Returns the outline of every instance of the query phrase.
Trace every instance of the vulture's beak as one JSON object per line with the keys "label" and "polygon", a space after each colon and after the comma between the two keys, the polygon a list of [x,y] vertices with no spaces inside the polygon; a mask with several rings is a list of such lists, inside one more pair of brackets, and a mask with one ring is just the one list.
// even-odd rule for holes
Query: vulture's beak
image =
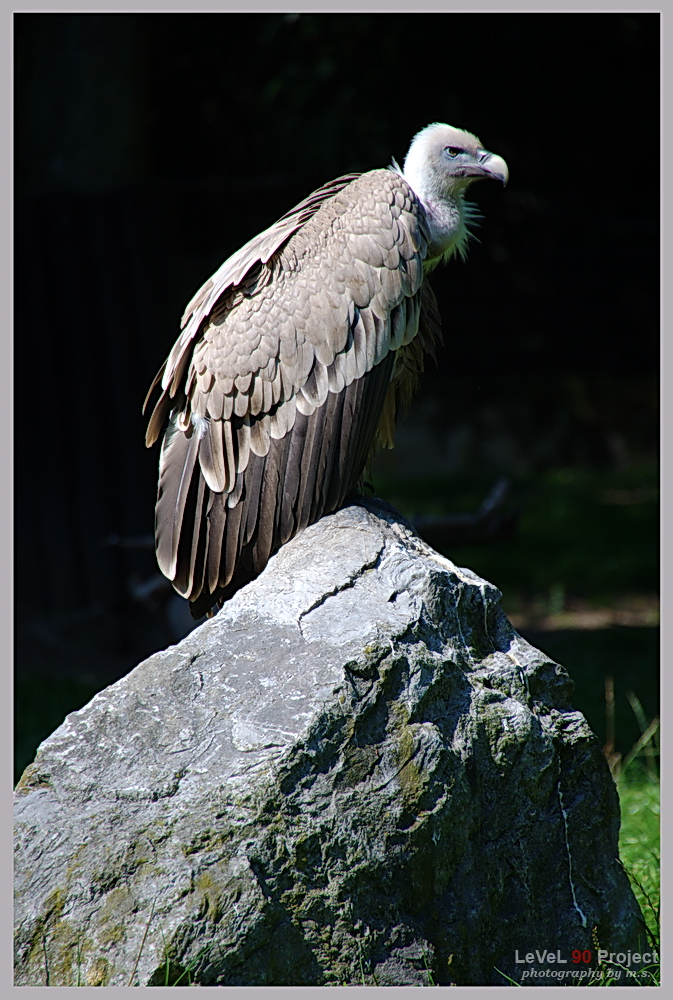
{"label": "vulture's beak", "polygon": [[477,156],[478,161],[470,172],[471,176],[475,179],[488,178],[499,180],[505,187],[509,178],[509,173],[507,165],[503,158],[495,154],[480,149]]}

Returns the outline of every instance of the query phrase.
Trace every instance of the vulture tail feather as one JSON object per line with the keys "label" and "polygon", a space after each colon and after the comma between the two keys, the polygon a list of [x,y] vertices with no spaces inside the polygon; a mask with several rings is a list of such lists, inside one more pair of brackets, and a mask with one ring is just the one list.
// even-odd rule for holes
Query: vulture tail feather
{"label": "vulture tail feather", "polygon": [[163,573],[171,580],[175,579],[178,556],[178,550],[185,518],[185,509],[194,473],[199,444],[196,435],[187,436],[171,422],[166,432],[161,452],[159,484],[155,521],[156,549],[157,560]]}

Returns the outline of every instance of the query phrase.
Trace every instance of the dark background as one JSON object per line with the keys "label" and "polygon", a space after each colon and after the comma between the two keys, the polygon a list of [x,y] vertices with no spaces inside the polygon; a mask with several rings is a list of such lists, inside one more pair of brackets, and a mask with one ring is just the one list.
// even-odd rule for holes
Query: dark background
{"label": "dark background", "polygon": [[[398,436],[398,445],[375,469],[376,490],[409,514],[473,509],[498,477],[506,474],[520,527],[511,539],[445,552],[496,582],[519,629],[566,665],[578,683],[578,702],[603,739],[603,676],[615,674],[623,752],[639,733],[623,695],[634,685],[650,717],[656,710],[656,511],[658,343],[659,19],[657,14],[301,14],[21,14],[15,16],[15,542],[17,767],[31,760],[36,743],[99,688],[184,633],[185,609],[160,582],[150,547],[158,450],[146,451],[141,406],[148,386],[175,339],[184,305],[221,261],[326,179],[403,160],[413,133],[436,119],[469,129],[510,164],[508,189],[485,183],[472,189],[485,217],[466,264],[456,262],[432,276],[443,316],[445,344]],[[573,635],[573,609],[620,608],[598,628]]]}

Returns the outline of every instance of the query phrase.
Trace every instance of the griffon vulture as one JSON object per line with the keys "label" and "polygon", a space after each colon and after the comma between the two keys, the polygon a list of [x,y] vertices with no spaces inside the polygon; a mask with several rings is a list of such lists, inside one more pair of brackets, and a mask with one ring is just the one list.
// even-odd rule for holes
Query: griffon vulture
{"label": "griffon vulture", "polygon": [[343,176],[324,185],[224,262],[186,307],[181,333],[147,395],[160,383],[161,393],[148,424],[146,444],[152,446],[169,417],[161,448],[156,516],[156,553],[160,568],[179,593],[189,599],[194,618],[210,613],[263,570],[272,554],[299,531],[340,506],[357,485],[376,446],[392,447],[396,412],[414,391],[426,352],[432,353],[440,331],[436,302],[424,273],[456,253],[464,255],[475,210],[463,197],[473,181],[489,177],[507,183],[508,169],[503,159],[485,150],[475,135],[436,122],[414,137],[401,171],[398,166]]}

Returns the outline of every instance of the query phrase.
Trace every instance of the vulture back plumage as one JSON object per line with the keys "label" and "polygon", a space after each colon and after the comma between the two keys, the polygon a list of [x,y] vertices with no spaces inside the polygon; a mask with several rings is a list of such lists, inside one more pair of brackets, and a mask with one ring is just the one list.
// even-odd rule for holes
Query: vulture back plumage
{"label": "vulture back plumage", "polygon": [[439,315],[424,269],[455,252],[464,252],[472,212],[462,194],[479,175],[507,181],[505,162],[482,149],[476,137],[439,123],[420,132],[411,145],[403,174],[398,167],[346,175],[323,186],[227,260],[196,294],[184,314],[181,334],[147,395],[161,384],[161,392],[149,422],[145,443],[153,445],[169,417],[161,449],[155,526],[157,563],[179,593],[189,599],[193,616],[198,619],[258,575],[276,550],[302,529],[342,505],[359,480],[376,445],[392,446],[396,412],[414,390],[426,353],[432,354],[439,335]]}

